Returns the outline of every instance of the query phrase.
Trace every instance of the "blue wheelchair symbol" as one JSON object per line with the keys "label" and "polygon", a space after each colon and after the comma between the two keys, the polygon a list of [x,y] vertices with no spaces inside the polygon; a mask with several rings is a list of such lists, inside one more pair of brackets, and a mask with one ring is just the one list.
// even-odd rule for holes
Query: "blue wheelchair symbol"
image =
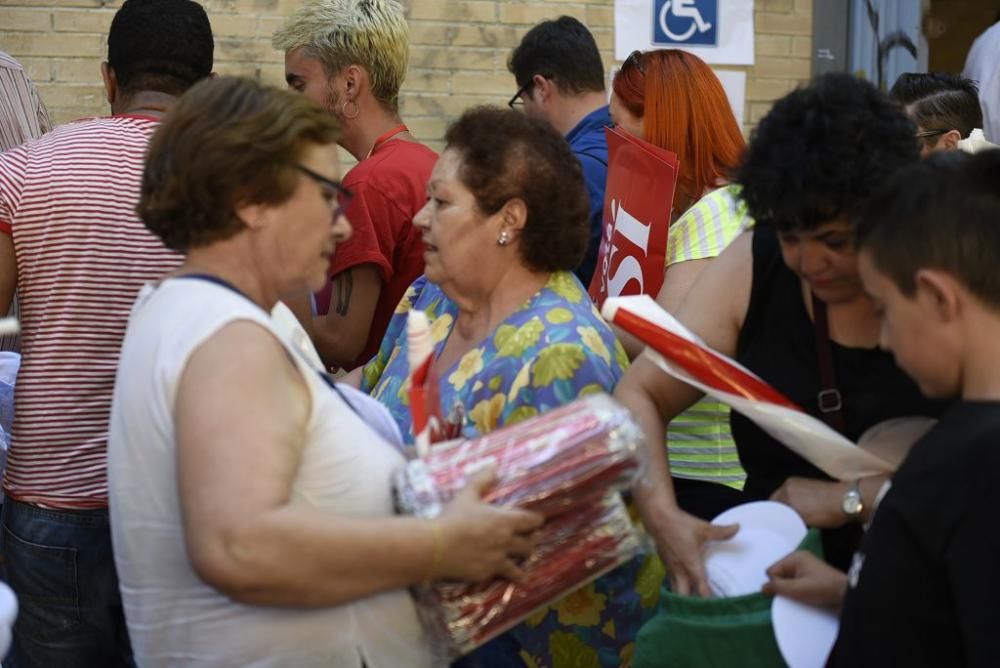
{"label": "blue wheelchair symbol", "polygon": [[654,0],[653,32],[653,44],[679,45],[718,46],[718,0]]}

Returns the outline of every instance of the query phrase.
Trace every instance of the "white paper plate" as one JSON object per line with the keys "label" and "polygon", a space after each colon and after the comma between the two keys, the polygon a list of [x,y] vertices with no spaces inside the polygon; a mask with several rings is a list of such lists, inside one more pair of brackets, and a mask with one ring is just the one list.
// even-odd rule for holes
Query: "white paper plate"
{"label": "white paper plate", "polygon": [[0,582],[0,658],[6,656],[8,650],[12,639],[11,629],[16,619],[18,612],[18,604],[16,596],[11,588],[4,583]]}
{"label": "white paper plate", "polygon": [[776,501],[757,501],[736,506],[722,513],[713,519],[712,523],[717,525],[738,524],[743,528],[767,529],[783,537],[792,544],[793,549],[798,546],[805,537],[807,530],[805,523],[794,509],[787,505]]}
{"label": "white paper plate", "polygon": [[[11,588],[3,582],[0,582],[0,626],[12,626],[17,616],[18,610],[18,604],[16,596]],[[4,656],[0,653],[0,657]]]}
{"label": "white paper plate", "polygon": [[776,596],[772,604],[772,621],[775,637],[780,651],[789,668],[823,668],[835,643],[839,627],[839,618],[835,611],[806,605],[782,596]]}
{"label": "white paper plate", "polygon": [[759,592],[768,579],[766,571],[771,565],[788,555],[796,547],[785,539],[781,535],[769,530],[742,526],[737,535],[731,540],[714,542],[705,547],[704,558],[706,574],[713,595],[719,597],[734,597]]}
{"label": "white paper plate", "polygon": [[722,525],[735,523],[741,525],[738,533],[730,540],[712,542],[705,546],[704,562],[709,585],[714,595],[722,597],[738,596],[758,592],[767,580],[766,570],[773,564],[795,550],[806,535],[807,528],[796,512],[786,505],[771,501],[747,503],[730,509],[716,517],[712,523]]}

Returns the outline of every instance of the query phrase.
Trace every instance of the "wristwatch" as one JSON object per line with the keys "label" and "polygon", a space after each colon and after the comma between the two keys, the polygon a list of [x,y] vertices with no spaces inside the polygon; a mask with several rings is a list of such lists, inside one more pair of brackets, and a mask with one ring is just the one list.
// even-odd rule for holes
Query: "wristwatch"
{"label": "wristwatch", "polygon": [[860,490],[861,478],[853,481],[844,495],[841,504],[841,508],[850,520],[857,520],[864,509],[864,502]]}

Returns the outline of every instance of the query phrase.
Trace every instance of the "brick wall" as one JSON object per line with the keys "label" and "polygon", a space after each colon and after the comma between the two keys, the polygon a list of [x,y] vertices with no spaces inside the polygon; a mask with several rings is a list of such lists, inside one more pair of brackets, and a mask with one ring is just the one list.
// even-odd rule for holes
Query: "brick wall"
{"label": "brick wall", "polygon": [[[513,79],[506,69],[506,55],[533,23],[565,13],[575,16],[591,27],[607,66],[614,64],[613,43],[614,0],[554,0],[527,2],[508,0],[406,0],[411,28],[411,63],[402,98],[403,116],[416,135],[438,148],[447,122],[469,106],[479,104],[504,104],[514,91]],[[20,60],[34,79],[56,123],[107,111],[100,80],[99,66],[106,53],[105,37],[119,0],[0,0],[0,48]],[[755,0],[756,66],[742,69],[748,72],[745,118],[747,130],[769,109],[771,103],[810,75],[811,13],[813,0]],[[216,70],[220,73],[252,76],[276,85],[283,85],[282,56],[270,48],[270,35],[300,0],[204,0],[216,37]]]}

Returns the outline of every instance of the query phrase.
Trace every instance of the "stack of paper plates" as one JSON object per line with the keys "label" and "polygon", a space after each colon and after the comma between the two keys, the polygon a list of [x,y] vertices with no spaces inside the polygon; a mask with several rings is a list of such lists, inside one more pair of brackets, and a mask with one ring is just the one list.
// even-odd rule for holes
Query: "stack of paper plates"
{"label": "stack of paper plates", "polygon": [[[766,572],[769,567],[795,550],[806,536],[807,528],[797,513],[787,505],[771,501],[744,504],[728,510],[715,518],[712,523],[722,525],[738,523],[740,530],[732,540],[709,543],[705,550],[705,568],[713,595],[731,597],[759,592],[768,579]],[[790,668],[823,668],[837,636],[839,619],[836,611],[812,607],[778,595],[772,605],[772,624],[779,649]]]}
{"label": "stack of paper plates", "polygon": [[739,532],[730,540],[710,543],[705,550],[705,569],[714,596],[731,597],[759,592],[767,579],[766,570],[773,564],[795,550],[805,537],[807,529],[799,515],[789,506],[774,501],[762,501],[737,506],[717,516],[712,522],[719,525],[740,524]]}

